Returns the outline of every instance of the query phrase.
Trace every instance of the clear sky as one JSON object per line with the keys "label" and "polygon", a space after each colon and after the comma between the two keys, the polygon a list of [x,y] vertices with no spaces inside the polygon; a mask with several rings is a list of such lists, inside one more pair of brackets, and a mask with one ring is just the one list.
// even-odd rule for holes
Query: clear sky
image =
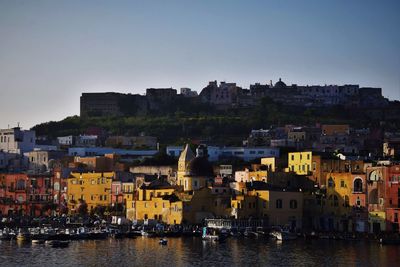
{"label": "clear sky", "polygon": [[287,84],[339,84],[350,83],[383,88],[383,95],[391,99],[400,99],[400,1],[336,0],[303,1],[299,0],[253,1],[216,0],[212,1],[198,0],[174,1],[170,0],[116,1],[68,0],[64,1],[0,0],[0,128],[14,126],[20,121],[22,127],[28,128],[38,123],[79,114],[79,98],[82,92],[101,92],[110,91],[142,93],[149,87],[188,87],[199,91],[211,80],[224,80],[248,88],[250,83],[276,81],[280,76]]}

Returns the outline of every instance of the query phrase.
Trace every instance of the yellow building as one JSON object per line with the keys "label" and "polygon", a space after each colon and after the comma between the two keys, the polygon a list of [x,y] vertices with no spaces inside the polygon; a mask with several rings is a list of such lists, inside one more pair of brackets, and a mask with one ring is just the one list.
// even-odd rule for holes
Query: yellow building
{"label": "yellow building", "polygon": [[189,193],[181,193],[180,196],[183,202],[183,218],[185,223],[194,224],[199,224],[203,222],[207,218],[227,218],[231,216],[231,196],[229,188],[223,187],[204,187],[200,189]]}
{"label": "yellow building", "polygon": [[123,198],[125,206],[126,212],[126,217],[133,217],[134,209],[132,209],[132,201],[135,200],[135,196],[136,192],[135,187],[135,182],[122,182],[122,188]]}
{"label": "yellow building", "polygon": [[111,187],[112,181],[115,176],[115,172],[107,172],[103,173],[71,173],[71,175],[68,179],[67,195],[68,197],[68,208],[71,213],[76,212],[77,207],[79,203],[79,199],[87,203],[88,211],[90,211],[97,206],[108,206],[111,202]]}
{"label": "yellow building", "polygon": [[267,182],[267,176],[268,172],[266,170],[262,170],[252,171],[248,169],[243,170],[245,171],[236,171],[235,174],[235,181],[237,182],[241,182],[260,181]]}
{"label": "yellow building", "polygon": [[261,158],[261,165],[265,165],[267,167],[268,171],[275,172],[276,166],[276,158],[274,157],[269,157],[265,158]]}
{"label": "yellow building", "polygon": [[127,212],[126,217],[131,220],[154,220],[159,222],[163,222],[167,224],[182,224],[182,216],[183,206],[182,202],[175,194],[175,188],[166,182],[160,180],[156,180],[149,185],[143,185],[138,190],[138,196],[137,200],[127,201]]}
{"label": "yellow building", "polygon": [[307,175],[311,172],[312,160],[312,152],[291,152],[289,153],[288,154],[288,171],[294,172],[299,175]]}
{"label": "yellow building", "polygon": [[362,174],[342,173],[333,172],[335,173],[328,173],[326,179],[326,188],[325,205],[323,208],[323,212],[328,220],[329,228],[339,231],[345,231],[347,232],[357,230],[363,232],[366,230],[367,219],[366,198],[366,186],[364,181],[365,177]]}
{"label": "yellow building", "polygon": [[294,229],[302,227],[303,201],[303,193],[298,191],[292,191],[272,189],[268,184],[261,182],[246,183],[246,190],[232,198],[231,204],[232,206],[232,211],[231,215],[237,219],[258,218],[267,220],[270,226],[287,226]]}

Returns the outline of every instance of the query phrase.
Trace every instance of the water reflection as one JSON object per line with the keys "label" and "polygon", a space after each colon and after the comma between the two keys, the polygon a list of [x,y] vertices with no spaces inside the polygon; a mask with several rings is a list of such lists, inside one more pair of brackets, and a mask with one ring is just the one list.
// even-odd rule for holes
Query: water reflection
{"label": "water reflection", "polygon": [[0,242],[0,266],[7,266],[107,266],[225,266],[333,266],[397,266],[400,261],[400,247],[394,246],[380,246],[375,243],[337,241],[327,240],[278,242],[264,239],[230,239],[223,243],[204,242],[198,238],[170,238],[167,246],[160,246],[158,238],[144,238],[140,237],[135,239],[116,240],[112,239],[93,241],[73,241],[69,247],[64,249],[54,248],[44,245],[5,241]]}

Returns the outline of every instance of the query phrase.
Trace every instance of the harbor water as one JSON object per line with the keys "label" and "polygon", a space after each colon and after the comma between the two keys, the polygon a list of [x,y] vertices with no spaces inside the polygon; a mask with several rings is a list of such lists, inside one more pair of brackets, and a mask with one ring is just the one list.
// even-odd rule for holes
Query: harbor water
{"label": "harbor water", "polygon": [[400,246],[383,246],[374,242],[358,241],[323,240],[306,240],[300,239],[292,241],[283,242],[267,239],[230,238],[224,243],[207,242],[195,237],[168,238],[168,245],[160,245],[157,238],[138,237],[134,239],[117,239],[73,241],[67,248],[53,248],[43,244],[20,243],[16,241],[0,241],[0,266],[171,266],[306,266],[400,266]]}

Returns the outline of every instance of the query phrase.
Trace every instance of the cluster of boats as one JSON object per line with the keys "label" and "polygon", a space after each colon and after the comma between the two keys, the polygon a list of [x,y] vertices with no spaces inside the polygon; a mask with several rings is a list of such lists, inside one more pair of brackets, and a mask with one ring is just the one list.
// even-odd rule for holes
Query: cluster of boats
{"label": "cluster of boats", "polygon": [[266,231],[260,227],[254,230],[253,228],[249,227],[241,230],[233,229],[228,230],[226,229],[217,229],[219,230],[203,227],[202,234],[202,239],[206,241],[210,241],[221,242],[225,241],[229,237],[240,237],[251,238],[268,237],[272,237],[280,241],[297,239],[298,235],[296,233],[292,233],[286,230],[280,229],[276,229],[272,231]]}

